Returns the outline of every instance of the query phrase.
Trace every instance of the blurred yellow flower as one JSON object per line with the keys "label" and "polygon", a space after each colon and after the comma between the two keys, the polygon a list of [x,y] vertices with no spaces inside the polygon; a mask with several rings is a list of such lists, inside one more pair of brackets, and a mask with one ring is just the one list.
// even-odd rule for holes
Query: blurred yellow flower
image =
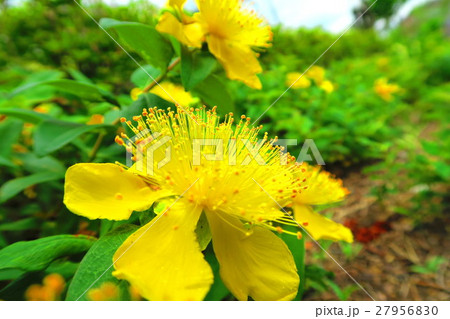
{"label": "blurred yellow flower", "polygon": [[388,102],[392,100],[393,98],[393,94],[400,92],[401,88],[396,84],[389,84],[386,78],[380,78],[375,81],[374,85],[374,89],[377,94],[384,100]]}
{"label": "blurred yellow flower", "polygon": [[[243,116],[236,126],[231,115],[227,115],[222,122],[214,109],[207,111],[203,107],[199,109],[168,111],[152,108],[133,118],[136,124],[123,119],[139,138],[132,144],[126,144],[127,136],[116,137],[116,142],[134,154],[135,165],[129,168],[113,164],[77,164],[69,168],[66,175],[64,202],[71,211],[91,219],[102,218],[114,220],[127,220],[133,211],[143,211],[170,196],[183,195],[164,210],[154,210],[158,214],[154,219],[131,235],[116,252],[113,275],[120,279],[126,279],[145,298],[151,300],[203,300],[213,281],[213,273],[204,258],[195,231],[201,215],[205,216],[210,229],[206,242],[212,239],[213,248],[220,265],[220,274],[224,283],[238,300],[247,300],[249,296],[256,300],[289,300],[295,297],[300,282],[293,258],[285,243],[272,231],[288,232],[271,224],[279,221],[293,226],[293,221],[283,214],[273,199],[284,205],[302,188],[300,167],[294,165],[291,157],[287,158],[288,166],[282,163],[279,156],[288,157],[266,137],[259,142],[258,133],[261,127],[254,128],[250,127],[250,119]],[[149,135],[149,131],[162,133],[169,137],[164,147],[157,147],[153,156],[157,159],[165,158],[167,147],[172,150],[171,161],[157,169],[158,161],[148,163],[143,151],[160,140]],[[210,139],[226,141],[234,140],[237,144],[230,146],[227,141],[220,147],[224,156],[213,161],[206,161],[201,155],[214,153],[216,145],[202,147],[198,163],[194,163],[195,153],[194,141]],[[253,143],[261,143],[256,155],[252,158],[247,147]],[[229,155],[236,156],[233,166],[229,164]],[[295,172],[299,177],[293,178]]]}
{"label": "blurred yellow flower", "polygon": [[303,74],[296,72],[292,72],[287,74],[286,81],[286,85],[294,89],[307,88],[311,86],[311,81],[305,76],[307,75],[300,76]]}
{"label": "blurred yellow flower", "polygon": [[49,113],[50,109],[50,105],[45,103],[43,103],[33,108],[33,111],[40,113],[46,114]]}
{"label": "blurred yellow flower", "polygon": [[[165,81],[158,84],[153,87],[149,92],[156,95],[174,104],[174,100],[182,106],[188,106],[196,103],[200,100],[198,98],[194,97],[188,92],[180,85],[177,85],[170,82]],[[130,93],[130,95],[133,100],[137,100],[139,96],[144,92],[139,88],[133,88]]]}
{"label": "blurred yellow flower", "polygon": [[332,82],[328,80],[325,80],[318,86],[327,93],[329,94],[333,92],[335,88]]}
{"label": "blurred yellow flower", "polygon": [[25,292],[25,299],[28,301],[54,301],[56,300],[56,296],[54,292],[48,287],[37,284],[32,284],[34,285],[29,286]]}
{"label": "blurred yellow flower", "polygon": [[139,95],[141,95],[143,92],[144,91],[139,88],[133,88],[130,92],[130,96],[133,101],[136,101],[138,99]]}
{"label": "blurred yellow flower", "polygon": [[114,301],[119,300],[119,288],[114,283],[110,282],[105,282],[98,288],[90,289],[87,294],[88,294],[88,298],[92,301]]}
{"label": "blurred yellow flower", "polygon": [[[226,0],[222,1],[204,0],[196,0],[199,12],[194,14],[192,23],[201,27],[201,36],[195,33],[195,42],[188,38],[188,32],[183,18],[179,19],[167,17],[168,12],[163,14],[157,26],[157,30],[168,33],[174,36],[181,42],[187,45],[200,47],[201,43],[200,39],[204,39],[208,44],[209,51],[217,58],[224,68],[229,78],[233,80],[238,80],[253,88],[261,89],[262,85],[256,74],[261,73],[262,69],[257,59],[258,54],[252,50],[256,48],[262,49],[269,47],[272,39],[272,33],[270,27],[252,11],[243,8],[241,0]],[[183,5],[185,1],[177,1],[177,5],[169,1],[169,6],[179,8]],[[182,17],[186,16],[181,12]]]}
{"label": "blurred yellow flower", "polygon": [[320,85],[324,79],[325,77],[325,69],[319,66],[314,65],[306,72],[306,76],[314,80],[314,82],[318,85]]}
{"label": "blurred yellow flower", "polygon": [[53,301],[60,300],[61,295],[64,290],[66,284],[64,278],[60,274],[54,273],[48,275],[44,277],[42,285],[38,284],[34,284],[28,287],[25,293],[25,299],[29,301]]}
{"label": "blurred yellow flower", "polygon": [[177,85],[170,82],[163,82],[158,85],[154,86],[149,92],[158,96],[168,101],[173,103],[175,101],[182,106],[188,106],[196,103],[200,100],[198,98],[194,97],[188,92],[180,85]]}
{"label": "blurred yellow flower", "polygon": [[293,200],[293,209],[295,218],[309,233],[315,240],[323,239],[334,240],[342,240],[350,243],[354,241],[352,233],[348,228],[329,219],[317,213],[312,209],[312,205],[320,205],[329,204],[343,200],[350,193],[342,184],[342,180],[333,178],[327,171],[321,171],[321,168],[308,165],[304,162],[301,167],[306,171],[307,188],[301,191]]}
{"label": "blurred yellow flower", "polygon": [[43,280],[43,285],[51,288],[56,294],[60,294],[64,291],[65,285],[66,284],[64,279],[61,275],[57,273],[53,273],[46,276]]}
{"label": "blurred yellow flower", "polygon": [[100,114],[93,114],[89,120],[86,124],[88,125],[92,125],[103,124],[104,122],[104,116]]}

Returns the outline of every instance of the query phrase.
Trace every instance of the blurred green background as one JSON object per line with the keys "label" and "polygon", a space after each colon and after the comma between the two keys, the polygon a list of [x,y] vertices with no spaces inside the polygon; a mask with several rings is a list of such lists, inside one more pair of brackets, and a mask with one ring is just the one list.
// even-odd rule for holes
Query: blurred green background
{"label": "blurred green background", "polygon": [[[358,232],[381,222],[390,224],[384,231],[413,237],[423,231],[436,234],[444,241],[447,232],[450,170],[450,133],[449,126],[450,86],[450,1],[435,1],[417,8],[396,27],[374,30],[375,21],[391,17],[404,1],[379,1],[363,19],[343,36],[317,63],[324,71],[323,79],[315,79],[313,74],[307,74],[310,82],[299,88],[292,87],[259,121],[270,135],[299,140],[299,146],[288,149],[297,156],[305,139],[313,139],[326,164],[326,169],[339,176],[355,195],[336,214],[349,225],[362,224],[353,230],[358,241]],[[143,106],[131,100],[130,91],[148,81],[146,76],[128,56],[71,0],[26,1],[13,7],[0,0],[0,249],[14,242],[62,234],[84,234],[97,236],[101,229],[100,221],[88,221],[69,212],[62,203],[64,170],[75,163],[88,161],[105,162],[124,161],[123,149],[113,143],[119,128],[115,121],[121,114],[131,114]],[[291,72],[303,73],[338,37],[321,29],[288,29],[281,25],[273,27],[273,46],[261,55],[263,91],[253,90],[238,82],[226,81],[214,99],[193,91],[205,104],[218,106],[218,111],[245,114],[255,119],[287,89]],[[79,262],[76,255],[64,263],[24,278],[22,271],[0,270],[0,299],[23,299],[25,287],[41,280],[46,273],[59,272],[69,281]],[[99,2],[86,7],[96,19],[105,17],[154,25],[159,10],[144,0],[124,6],[110,7]],[[334,276],[321,268],[309,267],[307,299],[348,299],[354,290],[352,285],[346,290],[336,286]],[[430,253],[425,247],[419,258],[407,261],[402,269],[411,274],[423,273],[421,279],[442,286],[437,274],[445,257],[443,250]],[[363,265],[369,261],[359,252],[363,244],[385,246],[381,237],[360,235],[359,243],[351,248],[334,244],[337,255]],[[380,292],[380,299],[417,298],[409,292],[405,295],[397,295],[393,292]],[[437,299],[448,299],[448,291],[442,295],[419,291],[420,298],[430,295]],[[151,102],[163,107],[171,104],[153,95]],[[311,260],[324,260],[319,252],[313,252]],[[364,0],[355,15],[372,3]],[[132,53],[139,63],[146,64],[138,54]],[[180,76],[174,73],[171,80],[181,82]],[[147,70],[158,73],[152,67],[146,66]],[[396,227],[407,223],[407,228]]]}

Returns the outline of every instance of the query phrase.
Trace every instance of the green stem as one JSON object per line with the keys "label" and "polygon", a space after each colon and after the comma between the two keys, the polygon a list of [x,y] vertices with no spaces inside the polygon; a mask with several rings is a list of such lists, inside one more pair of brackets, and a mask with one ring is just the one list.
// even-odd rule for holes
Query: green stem
{"label": "green stem", "polygon": [[106,134],[107,133],[101,132],[100,132],[94,145],[90,153],[88,160],[88,162],[92,162],[94,160]]}
{"label": "green stem", "polygon": [[145,93],[149,91],[165,78],[168,72],[175,68],[175,66],[177,66],[181,60],[181,58],[179,57],[173,61],[167,68],[166,72],[165,72],[159,76],[146,87],[142,90],[144,94]]}

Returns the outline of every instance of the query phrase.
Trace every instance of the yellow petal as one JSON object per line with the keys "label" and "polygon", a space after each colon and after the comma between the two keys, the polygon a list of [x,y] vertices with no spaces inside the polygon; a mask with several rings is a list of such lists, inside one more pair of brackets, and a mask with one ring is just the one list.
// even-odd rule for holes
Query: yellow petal
{"label": "yellow petal", "polygon": [[324,171],[319,167],[309,165],[303,162],[302,167],[306,168],[306,182],[305,180],[306,189],[304,190],[295,197],[294,202],[298,204],[313,205],[323,205],[341,201],[350,193],[342,184],[342,180],[335,178],[328,172]]}
{"label": "yellow petal", "polygon": [[202,300],[208,292],[213,280],[213,274],[201,251],[195,235],[195,228],[201,212],[200,208],[179,201],[164,214],[159,215],[128,238],[117,251],[114,256],[116,270],[113,275],[121,279],[125,279],[132,284],[144,298],[151,300]]}
{"label": "yellow petal", "polygon": [[294,205],[293,207],[295,220],[300,223],[308,232],[315,240],[324,239],[328,240],[341,241],[345,241],[349,243],[353,243],[353,236],[351,230],[341,224],[335,222],[313,211],[311,207],[307,205]]}
{"label": "yellow petal", "polygon": [[178,20],[171,12],[166,12],[162,14],[156,27],[157,31],[163,33],[167,33],[173,36],[182,43],[186,45],[194,47],[201,48],[202,40],[204,36],[202,29],[199,23],[186,19],[187,23],[183,23]]}
{"label": "yellow petal", "polygon": [[229,79],[241,81],[250,87],[257,89],[261,89],[262,86],[260,81],[256,74],[261,73],[262,69],[258,61],[254,52],[249,47],[228,41],[214,35],[210,35],[207,39],[209,50],[220,62],[223,66]]}
{"label": "yellow petal", "polygon": [[238,300],[247,300],[249,295],[255,300],[292,300],[298,292],[299,279],[293,257],[284,242],[269,230],[258,226],[254,227],[251,235],[246,235],[247,231],[236,217],[215,211],[206,213],[210,224],[213,240],[213,247],[217,258],[220,264],[220,274],[224,283]]}
{"label": "yellow petal", "polygon": [[123,220],[128,219],[133,211],[142,211],[147,209],[152,205],[154,201],[160,197],[159,193],[154,191],[139,177],[115,164],[97,164],[84,163],[71,166],[66,172],[64,202],[68,209],[74,213],[92,219],[102,218],[112,220]]}

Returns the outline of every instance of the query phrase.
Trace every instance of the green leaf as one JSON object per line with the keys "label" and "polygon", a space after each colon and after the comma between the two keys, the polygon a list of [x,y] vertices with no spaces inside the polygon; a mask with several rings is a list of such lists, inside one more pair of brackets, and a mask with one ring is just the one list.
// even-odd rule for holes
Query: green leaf
{"label": "green leaf", "polygon": [[138,54],[148,63],[157,67],[164,71],[165,70],[173,55],[173,50],[171,44],[152,27],[144,24],[133,22],[123,22],[108,18],[104,18],[99,21],[101,26],[106,29],[112,29],[116,31],[119,37],[119,42],[120,42]]}
{"label": "green leaf", "polygon": [[203,81],[196,86],[193,91],[210,107],[217,106],[219,113],[224,114],[231,112],[235,112],[234,102],[231,95],[222,79],[217,76],[213,74],[208,77]]}
{"label": "green leaf", "polygon": [[24,274],[24,272],[20,270],[16,269],[2,269],[4,270],[0,270],[0,281],[9,280],[13,280],[18,278]]}
{"label": "green leaf", "polygon": [[216,65],[216,59],[212,55],[207,52],[195,53],[183,46],[182,48],[181,63],[181,78],[184,88],[189,91],[195,87],[199,83],[206,79],[211,73]]}
{"label": "green leaf", "polygon": [[221,279],[219,272],[220,264],[215,256],[211,246],[210,245],[205,253],[205,259],[209,264],[213,272],[214,276],[214,281],[209,291],[204,300],[211,301],[220,301],[224,299],[231,294],[226,287]]}
{"label": "green leaf", "polygon": [[32,272],[30,273],[25,273],[21,276],[15,280],[10,283],[0,291],[0,298],[4,300],[13,301],[24,300],[24,294],[26,290],[30,285],[41,281],[43,277],[43,272]]}
{"label": "green leaf", "polygon": [[30,241],[23,241],[12,244],[0,250],[0,269],[14,268],[26,271],[37,271],[45,269],[53,261],[61,257],[82,253],[88,250],[95,243],[95,238],[81,235],[77,236],[73,235],[58,235],[38,239]]}
{"label": "green leaf", "polygon": [[34,151],[39,156],[44,156],[60,148],[69,143],[81,135],[99,128],[107,127],[109,126],[104,124],[94,125],[87,125],[69,122],[54,120],[47,120],[40,123],[36,128],[34,135]]}
{"label": "green leaf", "polygon": [[1,155],[0,156],[0,166],[15,167],[16,167],[16,164],[12,161],[8,159]]}
{"label": "green leaf", "polygon": [[0,122],[0,154],[3,158],[7,159],[11,156],[13,144],[17,143],[22,131],[23,124],[21,121],[14,119],[7,119],[6,121]]}
{"label": "green leaf", "polygon": [[29,217],[31,218],[25,218],[17,221],[6,223],[1,224],[0,227],[0,231],[19,231],[38,228],[39,224],[37,220],[38,219],[33,218]]}
{"label": "green leaf", "polygon": [[29,123],[36,124],[44,120],[52,119],[49,115],[37,112],[31,110],[23,109],[11,108],[7,108],[9,109],[2,109],[0,110],[0,114],[4,114],[5,115],[23,120],[25,122]]}
{"label": "green leaf", "polygon": [[88,300],[88,295],[84,292],[88,289],[98,288],[102,283],[109,282],[119,285],[119,280],[112,276],[113,266],[112,268],[113,255],[123,242],[140,227],[128,224],[120,226],[99,239],[92,247],[84,257],[70,285],[67,293],[66,300]]}
{"label": "green leaf", "polygon": [[[301,300],[304,292],[305,286],[305,260],[304,233],[302,230],[302,238],[300,239],[292,235],[283,233],[278,236],[285,242],[292,254],[297,268],[298,274],[300,278],[300,283],[299,287],[298,292],[294,300]],[[287,230],[295,233],[300,230],[295,227],[291,226],[285,226],[284,228]]]}
{"label": "green leaf", "polygon": [[[106,100],[110,101],[114,101],[114,98],[109,92],[102,89],[93,84],[71,80],[65,79],[60,80],[48,81],[41,83],[42,84],[49,85],[63,92],[67,93],[72,94],[85,100],[99,101]],[[117,102],[112,103],[117,105]]]}
{"label": "green leaf", "polygon": [[97,101],[101,101],[106,100],[116,105],[119,105],[112,94],[100,88],[93,84],[66,79],[60,79],[58,80],[48,80],[37,82],[29,83],[19,87],[14,90],[9,96],[10,98],[22,93],[32,88],[43,85],[50,86],[54,88],[59,91],[71,94],[81,98],[85,100]]}
{"label": "green leaf", "polygon": [[[131,80],[136,87],[143,88],[148,84],[161,75],[161,70],[157,69],[150,65],[146,65],[142,67],[144,68],[139,68],[134,71],[131,76]],[[149,75],[150,73],[151,77]]]}
{"label": "green leaf", "polygon": [[197,234],[197,239],[200,246],[200,250],[203,251],[207,247],[210,242],[212,238],[212,236],[208,221],[207,220],[205,213],[202,213],[198,221],[197,226],[195,230],[196,236]]}
{"label": "green leaf", "polygon": [[61,179],[64,175],[59,172],[47,171],[42,172],[23,177],[15,178],[17,179],[10,180],[3,184],[0,188],[0,203],[4,202],[13,197],[28,187],[33,185],[55,180]]}
{"label": "green leaf", "polygon": [[27,171],[31,173],[38,173],[44,171],[50,171],[59,173],[64,174],[66,170],[66,168],[63,163],[51,156],[40,157],[36,156],[33,152],[26,152],[28,153],[17,154],[17,158],[22,162],[22,167]]}
{"label": "green leaf", "polygon": [[73,79],[79,82],[81,82],[89,84],[94,84],[91,79],[90,79],[81,72],[75,69],[69,69],[68,71],[70,75],[71,75]]}

